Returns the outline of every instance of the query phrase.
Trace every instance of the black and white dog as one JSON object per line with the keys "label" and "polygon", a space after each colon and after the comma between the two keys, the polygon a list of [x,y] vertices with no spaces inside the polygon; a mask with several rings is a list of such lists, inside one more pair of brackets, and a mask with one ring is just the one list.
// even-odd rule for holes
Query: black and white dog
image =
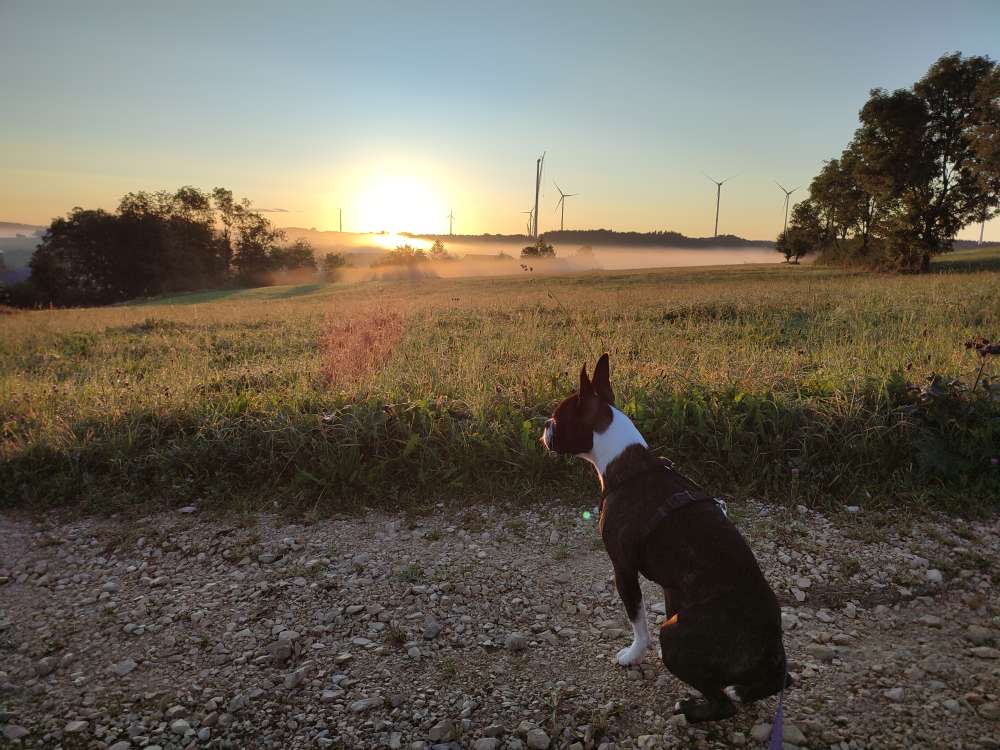
{"label": "black and white dog", "polygon": [[633,643],[616,654],[619,665],[641,663],[650,642],[645,608],[639,583],[639,574],[663,587],[667,617],[660,630],[661,657],[669,672],[704,695],[704,700],[688,699],[677,706],[689,722],[717,720],[733,716],[737,710],[730,693],[745,703],[778,693],[786,685],[786,668],[779,605],[746,541],[725,514],[724,505],[714,500],[662,459],[656,458],[633,423],[615,405],[610,383],[608,354],[604,354],[595,366],[593,382],[582,368],[579,391],[564,400],[547,422],[541,442],[553,453],[578,455],[595,465],[603,488],[599,528],[614,569],[615,584],[633,628]]}

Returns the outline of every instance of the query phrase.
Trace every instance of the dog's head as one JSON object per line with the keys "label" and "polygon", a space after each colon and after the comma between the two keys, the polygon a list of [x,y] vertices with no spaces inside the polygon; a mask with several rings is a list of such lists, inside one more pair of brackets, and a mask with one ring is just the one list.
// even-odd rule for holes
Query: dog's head
{"label": "dog's head", "polygon": [[602,433],[612,424],[614,396],[610,383],[609,372],[609,356],[605,352],[595,365],[593,381],[588,377],[585,364],[581,370],[579,390],[562,401],[555,410],[551,418],[547,420],[541,440],[547,449],[556,453],[578,455],[591,453],[595,433]]}

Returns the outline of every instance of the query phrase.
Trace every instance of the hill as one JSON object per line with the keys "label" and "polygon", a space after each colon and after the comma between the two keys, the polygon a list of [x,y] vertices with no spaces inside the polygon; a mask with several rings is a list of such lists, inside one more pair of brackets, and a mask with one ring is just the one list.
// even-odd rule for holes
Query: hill
{"label": "hill", "polygon": [[40,235],[46,228],[42,226],[12,222],[0,221],[0,238],[15,237],[19,235],[29,236],[36,235]]}

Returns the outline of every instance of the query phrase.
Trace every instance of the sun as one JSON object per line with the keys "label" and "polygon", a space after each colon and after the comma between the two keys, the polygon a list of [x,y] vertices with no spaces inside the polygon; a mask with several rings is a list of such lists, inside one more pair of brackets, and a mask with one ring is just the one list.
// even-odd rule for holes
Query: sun
{"label": "sun", "polygon": [[418,177],[407,175],[392,175],[372,178],[359,193],[356,200],[356,212],[359,228],[365,231],[378,232],[382,231],[393,232],[438,233],[446,227],[448,208],[431,185]]}

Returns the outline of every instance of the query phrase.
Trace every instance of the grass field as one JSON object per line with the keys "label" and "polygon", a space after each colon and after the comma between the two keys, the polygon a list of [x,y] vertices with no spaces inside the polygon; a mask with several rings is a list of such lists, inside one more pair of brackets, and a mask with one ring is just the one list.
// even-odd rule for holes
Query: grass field
{"label": "grass field", "polygon": [[542,422],[555,402],[574,387],[580,365],[608,349],[619,403],[656,447],[715,492],[806,504],[933,505],[971,512],[993,508],[1000,497],[1000,403],[981,386],[972,394],[943,382],[920,397],[906,382],[922,385],[931,372],[972,383],[979,363],[962,345],[972,335],[1000,335],[1000,257],[994,253],[958,252],[927,276],[875,276],[814,267],[762,266],[589,273],[568,276],[379,282],[195,293],[130,306],[0,314],[0,503],[8,507],[64,507],[87,511],[190,502],[229,508],[283,508],[289,513],[354,509],[367,505],[418,507],[451,498],[532,501],[541,498],[594,498],[596,487],[585,464],[546,456],[536,442]]}

